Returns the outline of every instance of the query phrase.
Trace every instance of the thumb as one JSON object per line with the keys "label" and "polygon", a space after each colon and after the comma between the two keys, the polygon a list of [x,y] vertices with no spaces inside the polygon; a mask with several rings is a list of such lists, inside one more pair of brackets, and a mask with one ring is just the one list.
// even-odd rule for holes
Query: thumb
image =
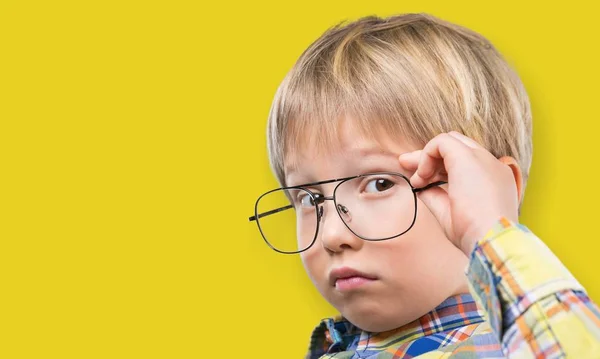
{"label": "thumb", "polygon": [[452,228],[451,215],[450,200],[447,192],[443,189],[439,187],[433,187],[418,193],[418,197],[425,205],[434,216],[444,230],[448,238],[452,238]]}

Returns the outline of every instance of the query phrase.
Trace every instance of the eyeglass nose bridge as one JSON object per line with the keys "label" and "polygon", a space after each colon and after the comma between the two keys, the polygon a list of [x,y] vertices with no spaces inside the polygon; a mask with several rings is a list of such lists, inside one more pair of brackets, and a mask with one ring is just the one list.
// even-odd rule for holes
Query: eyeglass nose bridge
{"label": "eyeglass nose bridge", "polygon": [[320,222],[322,221],[324,211],[323,206],[326,200],[330,200],[335,202],[334,197],[335,196],[329,196],[329,197],[321,195],[316,195],[314,199],[315,200],[315,204],[317,207],[317,215],[318,213],[317,221]]}
{"label": "eyeglass nose bridge", "polygon": [[[316,200],[316,204],[318,207],[318,212],[317,210],[318,216],[318,223],[322,220],[324,212],[323,206],[325,201],[327,200],[334,201],[335,204],[335,199],[334,196],[324,196],[320,195],[315,198]],[[349,209],[345,206],[341,204],[336,204],[336,208],[339,214],[347,217],[345,221],[350,219]]]}
{"label": "eyeglass nose bridge", "polygon": [[320,206],[327,200],[335,201],[334,196],[326,196],[319,194],[313,194],[313,198],[315,205]]}

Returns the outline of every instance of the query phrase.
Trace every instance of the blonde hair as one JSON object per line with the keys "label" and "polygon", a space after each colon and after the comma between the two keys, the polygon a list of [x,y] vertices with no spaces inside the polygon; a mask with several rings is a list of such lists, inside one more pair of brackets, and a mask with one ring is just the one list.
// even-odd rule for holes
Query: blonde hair
{"label": "blonde hair", "polygon": [[427,14],[405,14],[384,18],[369,16],[347,24],[342,23],[328,30],[305,50],[279,86],[270,110],[267,129],[268,147],[271,166],[281,185],[285,185],[285,163],[297,148],[309,145],[324,149],[330,148],[339,139],[338,130],[341,118],[351,116],[355,124],[368,136],[375,139],[383,131],[392,136],[403,136],[414,143],[424,144],[439,133],[456,130],[476,140],[497,157],[512,156],[519,162],[525,182],[528,175],[532,154],[531,133],[532,129],[529,99],[520,79],[489,41],[477,33]]}

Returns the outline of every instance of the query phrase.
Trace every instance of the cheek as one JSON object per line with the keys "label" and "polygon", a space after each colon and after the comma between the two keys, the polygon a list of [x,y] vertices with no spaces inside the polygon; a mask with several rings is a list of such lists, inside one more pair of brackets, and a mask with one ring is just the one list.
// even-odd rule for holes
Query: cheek
{"label": "cheek", "polygon": [[315,242],[315,245],[306,251],[301,253],[301,259],[304,267],[307,273],[314,284],[319,290],[323,289],[327,282],[327,260],[325,251]]}
{"label": "cheek", "polygon": [[447,266],[447,262],[455,256],[455,248],[445,236],[434,217],[429,213],[420,209],[419,217],[411,230],[402,236],[382,243],[377,250],[376,258],[384,273],[389,273],[395,287],[401,287],[407,290],[413,290],[417,288],[424,288],[428,286],[424,281],[437,282],[445,276],[443,272]]}

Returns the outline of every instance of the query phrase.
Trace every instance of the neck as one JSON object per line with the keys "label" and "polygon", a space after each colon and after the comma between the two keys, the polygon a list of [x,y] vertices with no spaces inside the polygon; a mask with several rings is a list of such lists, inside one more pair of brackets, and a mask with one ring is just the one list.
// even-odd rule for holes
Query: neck
{"label": "neck", "polygon": [[386,346],[386,343],[394,343],[397,345],[403,341],[412,341],[420,337],[448,331],[469,325],[479,323],[484,321],[484,313],[478,307],[473,297],[468,293],[459,293],[448,298],[431,311],[412,322],[406,324],[396,329],[390,331],[378,333],[362,332],[357,347],[365,349],[378,346]]}

